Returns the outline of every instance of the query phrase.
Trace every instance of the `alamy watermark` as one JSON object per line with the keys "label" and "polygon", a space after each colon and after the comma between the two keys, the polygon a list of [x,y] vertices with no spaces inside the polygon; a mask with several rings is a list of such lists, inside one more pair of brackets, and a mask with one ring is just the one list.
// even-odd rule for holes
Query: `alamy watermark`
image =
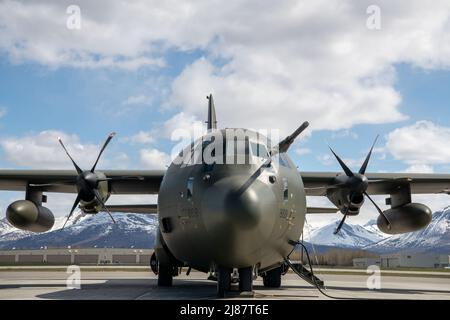
{"label": "alamy watermark", "polygon": [[368,15],[368,17],[366,21],[366,27],[370,30],[381,30],[381,9],[379,6],[375,5],[371,5],[367,7],[366,12]]}
{"label": "alamy watermark", "polygon": [[81,288],[81,270],[79,266],[72,265],[67,268],[66,273],[69,274],[69,275],[66,281],[66,285],[67,289],[74,290],[72,289],[80,290]]}
{"label": "alamy watermark", "polygon": [[237,164],[238,165],[260,165],[264,163],[276,165],[280,161],[277,146],[272,146],[271,141],[279,141],[280,134],[278,130],[262,130],[232,129],[216,130],[204,135],[204,130],[194,128],[194,130],[177,129],[172,134],[171,141],[180,141],[172,150],[172,157],[174,165],[186,166],[190,166],[202,164],[207,165]]}
{"label": "alamy watermark", "polygon": [[370,265],[367,269],[366,273],[370,275],[366,283],[368,289],[371,290],[380,290],[381,288],[381,271],[379,266],[375,265]]}
{"label": "alamy watermark", "polygon": [[71,5],[66,8],[66,13],[68,16],[66,21],[66,25],[67,29],[72,30],[80,30],[82,25],[81,10],[81,8],[77,5]]}

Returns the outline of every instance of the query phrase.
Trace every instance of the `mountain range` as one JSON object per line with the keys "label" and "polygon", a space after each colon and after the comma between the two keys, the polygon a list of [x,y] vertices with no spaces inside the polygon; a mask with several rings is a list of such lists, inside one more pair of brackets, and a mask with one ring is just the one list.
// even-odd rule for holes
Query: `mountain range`
{"label": "mountain range", "polygon": [[[156,216],[150,215],[124,214],[115,214],[116,225],[113,223],[107,214],[99,214],[94,216],[86,216],[79,220],[76,224],[70,223],[63,229],[62,228],[65,218],[57,218],[54,228],[49,232],[41,234],[35,234],[18,230],[8,224],[5,218],[0,221],[0,249],[22,248],[27,249],[38,249],[42,247],[78,247],[153,248],[158,227],[158,220]],[[316,227],[310,232],[305,231],[305,241],[310,245],[320,247],[322,251],[334,248],[359,249],[380,253],[412,252],[446,254],[450,254],[450,207],[434,213],[432,221],[429,226],[422,230],[407,234],[391,236],[383,234],[378,230],[375,219],[364,225],[345,224],[340,233],[336,235],[333,234],[339,221],[335,221],[322,227]]]}
{"label": "mountain range", "polygon": [[103,213],[95,215],[87,216],[79,220],[76,224],[70,223],[63,229],[62,228],[66,218],[56,218],[55,225],[51,231],[39,234],[35,234],[18,230],[9,225],[5,218],[0,221],[0,249],[37,249],[45,247],[49,248],[58,247],[72,247],[85,248],[100,247],[129,248],[133,247],[138,248],[153,248],[155,243],[158,220],[156,216],[151,215],[123,214],[119,213],[114,215],[116,223],[114,224],[108,215]]}

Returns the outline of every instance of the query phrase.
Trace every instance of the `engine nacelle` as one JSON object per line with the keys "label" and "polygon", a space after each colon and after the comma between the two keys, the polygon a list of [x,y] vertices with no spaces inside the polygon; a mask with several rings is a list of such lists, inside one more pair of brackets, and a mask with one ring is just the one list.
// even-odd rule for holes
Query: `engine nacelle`
{"label": "engine nacelle", "polygon": [[44,232],[49,231],[53,227],[55,220],[54,216],[51,211],[47,208],[42,206],[38,206],[34,203],[30,201],[26,200],[20,200],[13,203],[7,208],[6,215],[7,219],[11,225],[19,229],[28,231],[37,232]]}
{"label": "engine nacelle", "polygon": [[[80,203],[80,207],[83,212],[89,214],[96,214],[100,212],[104,211],[103,205],[92,195],[93,199],[90,201],[86,201],[82,200]],[[98,185],[97,187],[98,193],[104,203],[106,203],[109,198],[111,194],[109,189],[109,185],[107,181],[101,181]],[[96,175],[98,179],[106,179],[106,175],[102,173],[98,173],[94,174]]]}
{"label": "engine nacelle", "polygon": [[390,222],[390,229],[381,215],[377,221],[378,228],[383,232],[387,234],[399,234],[417,231],[426,227],[432,221],[432,214],[431,209],[424,205],[419,203],[410,203],[400,207],[387,210],[384,213]]}
{"label": "engine nacelle", "polygon": [[354,216],[358,215],[363,204],[365,200],[363,194],[354,194],[351,200],[350,198],[350,194],[348,190],[332,190],[327,193],[328,199],[334,204],[342,211],[346,210],[347,215]]}

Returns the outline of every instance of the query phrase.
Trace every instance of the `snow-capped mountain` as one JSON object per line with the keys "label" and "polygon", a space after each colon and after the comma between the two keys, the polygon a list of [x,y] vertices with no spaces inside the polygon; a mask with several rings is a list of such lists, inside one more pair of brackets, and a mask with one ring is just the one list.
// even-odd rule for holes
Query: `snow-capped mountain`
{"label": "snow-capped mountain", "polygon": [[[18,229],[14,227],[7,221],[6,217],[0,219],[0,243],[7,241],[12,241],[21,239],[35,234],[35,233]],[[55,223],[53,227],[49,232],[62,229],[63,226],[66,221],[67,217],[55,217]],[[76,220],[79,222],[85,219],[87,217],[82,217],[78,219],[72,219],[67,223],[67,227],[73,225]]]}
{"label": "snow-capped mountain", "polygon": [[3,219],[0,219],[0,242],[17,240],[28,236],[32,234],[31,232],[24,231],[17,229],[11,225],[9,223],[6,218],[5,216]]}
{"label": "snow-capped mountain", "polygon": [[29,233],[17,230],[4,221],[0,227],[7,225],[0,233],[0,249],[22,248],[33,249],[38,249],[42,247],[64,247],[68,246],[77,247],[105,247],[128,248],[132,247],[147,248],[153,248],[154,246],[158,224],[157,217],[151,215],[113,214],[117,224],[113,223],[107,214],[98,214],[93,216],[86,216],[78,221],[76,224],[70,223],[62,230],[62,226],[65,222],[65,218],[58,218],[52,231],[40,234]]}
{"label": "snow-capped mountain", "polygon": [[336,221],[317,229],[316,229],[309,234],[305,232],[305,239],[306,241],[315,245],[320,245],[344,248],[363,248],[378,242],[385,238],[379,234],[381,233],[370,230],[373,226],[369,225],[370,229],[359,225],[345,224],[339,233],[336,236],[334,233],[340,221]]}
{"label": "snow-capped mountain", "polygon": [[[23,248],[58,247],[70,246],[75,247],[119,247],[126,248],[133,247],[150,248],[154,246],[158,224],[157,217],[150,215],[114,214],[117,224],[113,224],[107,214],[99,214],[94,216],[86,215],[73,225],[73,220],[69,222],[65,229],[61,230],[66,218],[57,218],[53,230],[42,234],[35,234],[15,229],[4,219],[0,220],[0,249]],[[333,248],[362,249],[380,253],[397,252],[430,252],[446,254],[450,253],[450,206],[447,209],[434,213],[432,221],[428,227],[418,232],[393,236],[386,235],[379,231],[376,225],[376,220],[372,220],[363,226],[346,223],[337,236],[333,234],[339,222],[338,220],[323,226],[306,225],[304,241],[314,245],[323,247],[325,251]]]}
{"label": "snow-capped mountain", "polygon": [[397,252],[401,251],[429,253],[431,252],[435,253],[450,254],[450,207],[434,213],[432,221],[425,229],[415,232],[406,234],[393,236],[371,246],[368,249],[373,251],[389,253],[390,252]]}
{"label": "snow-capped mountain", "polygon": [[380,231],[377,225],[377,219],[372,219],[362,226],[369,231],[378,235],[380,239],[385,239],[391,236]]}

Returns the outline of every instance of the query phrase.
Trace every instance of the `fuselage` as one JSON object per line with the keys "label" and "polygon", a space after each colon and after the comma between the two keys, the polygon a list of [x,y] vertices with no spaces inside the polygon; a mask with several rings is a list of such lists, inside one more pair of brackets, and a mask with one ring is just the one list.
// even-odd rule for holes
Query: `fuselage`
{"label": "fuselage", "polygon": [[[232,268],[240,268],[256,266],[261,270],[270,268],[283,261],[293,248],[289,241],[296,241],[301,237],[306,211],[306,198],[303,183],[297,168],[285,153],[271,158],[268,153],[270,141],[256,132],[245,130],[245,134],[231,140],[224,129],[202,137],[183,150],[178,159],[169,167],[161,184],[158,203],[162,240],[175,258],[181,262],[198,270],[207,271],[217,266]],[[214,162],[204,158],[210,143],[222,138],[219,151],[217,147],[212,151]],[[232,145],[238,145],[242,141],[243,150]]]}

